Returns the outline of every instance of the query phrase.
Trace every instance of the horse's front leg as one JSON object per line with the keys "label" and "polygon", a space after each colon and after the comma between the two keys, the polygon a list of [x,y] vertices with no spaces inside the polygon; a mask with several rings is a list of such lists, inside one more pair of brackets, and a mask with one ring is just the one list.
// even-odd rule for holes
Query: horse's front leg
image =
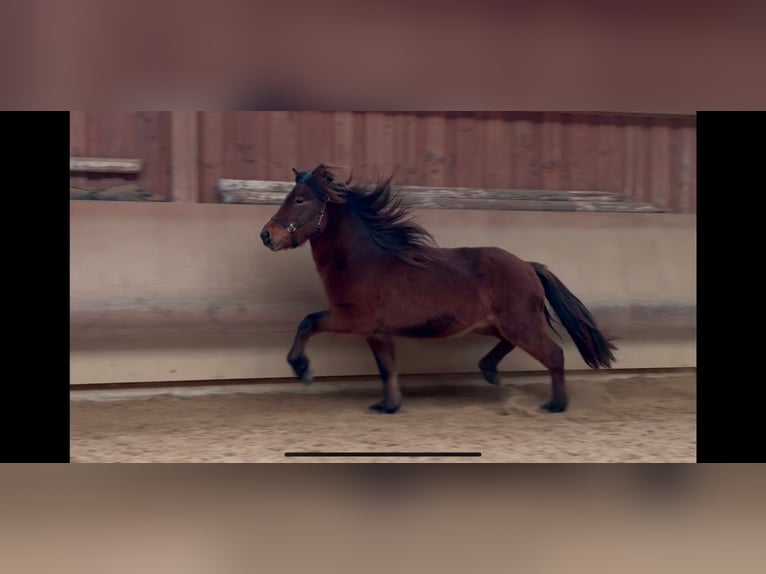
{"label": "horse's front leg", "polygon": [[339,332],[343,330],[336,316],[328,311],[320,311],[308,315],[300,322],[292,345],[287,357],[288,362],[292,368],[297,378],[306,384],[311,384],[314,379],[313,375],[309,367],[309,361],[305,354],[305,347],[311,337],[319,333],[328,332]]}

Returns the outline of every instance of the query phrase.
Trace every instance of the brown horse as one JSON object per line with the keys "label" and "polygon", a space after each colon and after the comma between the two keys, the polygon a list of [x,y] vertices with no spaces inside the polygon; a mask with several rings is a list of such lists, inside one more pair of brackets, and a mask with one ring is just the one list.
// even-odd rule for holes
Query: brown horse
{"label": "brown horse", "polygon": [[384,386],[383,400],[369,407],[375,412],[394,413],[401,407],[402,395],[397,381],[393,337],[440,338],[476,333],[501,339],[478,363],[483,376],[490,384],[499,384],[498,363],[517,346],[544,365],[551,373],[552,397],[541,408],[550,412],[564,412],[568,403],[564,377],[564,352],[547,333],[546,324],[554,329],[545,302],[546,298],[588,365],[595,369],[612,366],[614,346],[599,330],[588,309],[543,264],[527,262],[497,247],[439,249],[428,232],[408,219],[409,213],[391,193],[391,179],[367,188],[339,181],[327,167],[321,164],[310,173],[295,171],[296,183],[273,218],[262,228],[262,242],[273,251],[296,248],[308,241],[329,302],[329,309],[307,315],[300,323],[287,359],[299,379],[308,384],[314,380],[304,351],[309,338],[319,333],[354,333],[365,337],[375,358]]}

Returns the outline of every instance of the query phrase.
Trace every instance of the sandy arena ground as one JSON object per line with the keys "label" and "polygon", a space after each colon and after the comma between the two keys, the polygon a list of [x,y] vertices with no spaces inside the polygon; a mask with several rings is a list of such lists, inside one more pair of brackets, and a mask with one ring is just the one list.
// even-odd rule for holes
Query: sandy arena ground
{"label": "sandy arena ground", "polygon": [[[157,390],[71,391],[71,462],[480,462],[695,462],[697,410],[694,373],[639,375],[569,375],[570,409],[564,414],[546,414],[536,410],[550,392],[546,376],[506,377],[500,389],[484,383],[479,376],[402,378],[404,402],[399,415],[380,415],[367,412],[367,406],[379,399],[380,385],[373,381],[333,383],[324,381],[307,388],[299,383]],[[285,458],[285,451],[481,451],[480,458]]]}

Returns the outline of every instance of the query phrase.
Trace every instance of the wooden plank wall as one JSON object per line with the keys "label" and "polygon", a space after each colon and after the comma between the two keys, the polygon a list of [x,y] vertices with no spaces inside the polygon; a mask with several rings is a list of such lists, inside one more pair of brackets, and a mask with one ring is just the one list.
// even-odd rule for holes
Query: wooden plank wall
{"label": "wooden plank wall", "polygon": [[171,195],[171,112],[99,112],[71,111],[70,116],[70,157],[116,158],[132,158],[141,160],[142,168],[138,174],[120,174],[72,172],[69,183],[74,187],[86,190],[102,189],[124,184],[134,184],[153,195],[154,200],[169,200]]}
{"label": "wooden plank wall", "polygon": [[398,185],[550,190],[555,191],[600,191],[624,194],[628,199],[655,204],[674,212],[693,213],[696,208],[696,119],[692,116],[648,116],[619,114],[475,112],[471,113],[285,112],[225,112],[200,115],[201,170],[202,201],[219,202],[216,183],[220,178],[292,181],[291,168],[310,169],[320,162],[353,170],[358,177],[367,181],[395,171]]}
{"label": "wooden plank wall", "polygon": [[283,181],[292,181],[291,168],[310,169],[320,162],[337,166],[344,175],[352,168],[359,179],[369,181],[394,172],[396,184],[406,186],[459,187],[561,191],[598,191],[622,194],[629,200],[649,203],[677,213],[696,213],[696,118],[691,116],[590,113],[514,113],[510,112],[442,113],[316,112],[133,112],[123,113],[71,112],[71,156],[141,159],[143,167],[139,176],[72,173],[72,186],[95,188],[133,181],[159,198],[190,202],[219,202],[218,181],[226,178]]}

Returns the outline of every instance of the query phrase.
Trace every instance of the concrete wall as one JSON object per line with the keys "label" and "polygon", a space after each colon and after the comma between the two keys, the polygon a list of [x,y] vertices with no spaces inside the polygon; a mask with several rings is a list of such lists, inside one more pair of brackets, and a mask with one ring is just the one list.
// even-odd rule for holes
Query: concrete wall
{"label": "concrete wall", "polygon": [[[71,201],[71,384],[147,381],[290,377],[284,358],[299,320],[307,313],[325,308],[324,298],[308,248],[276,254],[263,248],[257,234],[275,210],[272,206]],[[696,227],[694,215],[658,214],[547,213],[484,211],[426,210],[415,214],[444,246],[497,245],[528,259],[546,263],[593,311],[606,331],[620,338],[617,368],[695,367]],[[397,341],[401,372],[474,372],[478,359],[495,343],[486,337],[472,336],[450,341]],[[363,340],[352,336],[319,335],[307,349],[317,376],[375,374],[375,364]],[[536,370],[542,367],[518,350],[500,364],[504,370]],[[567,367],[574,369],[586,368],[567,338]]]}

